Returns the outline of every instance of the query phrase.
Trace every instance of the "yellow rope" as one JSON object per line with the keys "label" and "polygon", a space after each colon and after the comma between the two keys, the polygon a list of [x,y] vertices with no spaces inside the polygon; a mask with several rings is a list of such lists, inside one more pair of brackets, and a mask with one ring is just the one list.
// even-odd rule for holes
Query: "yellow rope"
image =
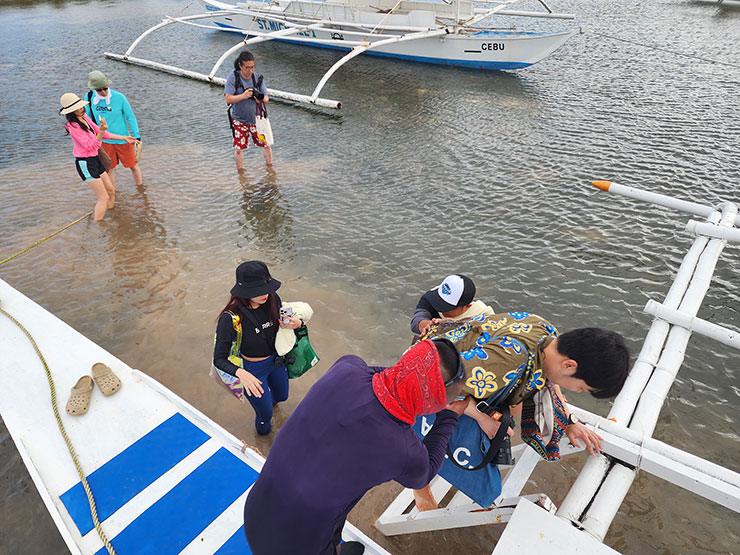
{"label": "yellow rope", "polygon": [[116,555],[113,547],[104,532],[98,518],[96,506],[93,495],[74,449],[65,429],[59,413],[56,398],[55,385],[50,370],[34,339],[24,326],[8,313],[0,307],[0,312],[6,316],[13,322],[23,331],[30,341],[36,353],[40,359],[45,369],[51,393],[52,408],[60,431],[63,438],[71,455],[85,491],[87,495],[92,517],[98,534],[110,555]]}
{"label": "yellow rope", "polygon": [[58,234],[93,214],[93,210],[83,216],[60,229],[49,235],[39,240],[22,250],[0,261],[0,265],[1,265],[26,252],[32,248],[42,243]]}

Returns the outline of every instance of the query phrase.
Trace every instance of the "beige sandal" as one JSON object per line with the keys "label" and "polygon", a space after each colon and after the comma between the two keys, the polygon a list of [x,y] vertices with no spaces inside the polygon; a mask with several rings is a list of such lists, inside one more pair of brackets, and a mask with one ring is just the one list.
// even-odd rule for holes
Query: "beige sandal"
{"label": "beige sandal", "polygon": [[97,384],[104,396],[110,396],[119,390],[122,384],[120,380],[112,371],[109,367],[102,363],[95,363],[92,367],[92,373],[96,384]]}
{"label": "beige sandal", "polygon": [[71,390],[70,397],[66,406],[66,411],[71,415],[81,415],[87,412],[89,407],[91,394],[93,387],[93,380],[88,374],[80,378]]}

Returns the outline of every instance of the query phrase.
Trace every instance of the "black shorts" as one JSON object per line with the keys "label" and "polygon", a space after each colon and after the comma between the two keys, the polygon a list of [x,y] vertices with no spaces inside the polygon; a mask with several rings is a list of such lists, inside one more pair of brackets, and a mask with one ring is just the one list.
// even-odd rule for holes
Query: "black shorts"
{"label": "black shorts", "polygon": [[92,156],[94,157],[80,158],[75,158],[75,165],[78,173],[82,180],[86,182],[89,182],[100,177],[101,174],[105,172],[105,168],[100,161],[98,156]]}

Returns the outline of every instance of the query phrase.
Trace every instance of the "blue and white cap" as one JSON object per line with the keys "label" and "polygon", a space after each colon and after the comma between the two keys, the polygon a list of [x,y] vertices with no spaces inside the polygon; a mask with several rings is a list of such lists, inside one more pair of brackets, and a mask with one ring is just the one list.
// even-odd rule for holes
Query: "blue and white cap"
{"label": "blue and white cap", "polygon": [[437,312],[441,313],[450,311],[458,307],[467,305],[471,303],[475,296],[476,289],[472,280],[466,276],[459,274],[455,274],[447,276],[439,286],[425,293],[423,296],[432,306]]}

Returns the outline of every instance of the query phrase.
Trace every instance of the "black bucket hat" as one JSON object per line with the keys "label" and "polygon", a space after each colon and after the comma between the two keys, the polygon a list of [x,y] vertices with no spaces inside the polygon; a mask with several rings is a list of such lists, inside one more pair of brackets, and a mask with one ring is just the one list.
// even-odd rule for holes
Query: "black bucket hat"
{"label": "black bucket hat", "polygon": [[235,297],[248,299],[275,292],[281,286],[281,282],[272,278],[266,265],[260,261],[248,261],[240,264],[236,270],[236,283],[229,293]]}

